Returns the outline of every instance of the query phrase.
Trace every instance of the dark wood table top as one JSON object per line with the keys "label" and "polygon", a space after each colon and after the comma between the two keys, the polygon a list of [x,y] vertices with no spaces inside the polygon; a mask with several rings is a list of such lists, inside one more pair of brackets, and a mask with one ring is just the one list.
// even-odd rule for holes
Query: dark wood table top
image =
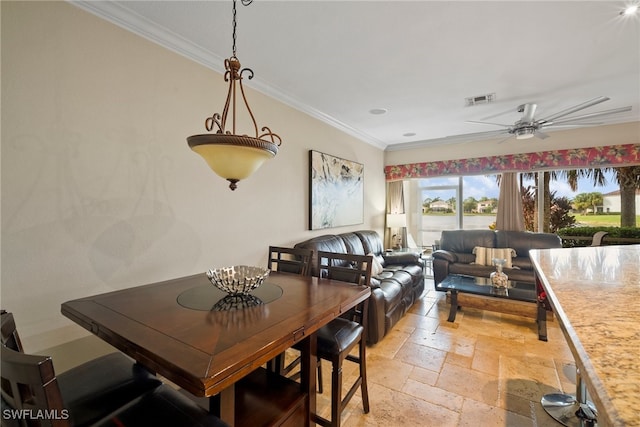
{"label": "dark wood table top", "polygon": [[302,340],[333,319],[367,298],[371,292],[369,288],[336,281],[272,272],[264,285],[282,289],[281,295],[267,303],[239,310],[223,311],[190,308],[178,303],[178,298],[186,293],[206,292],[208,287],[213,288],[204,273],[200,274],[69,301],[62,304],[62,314],[130,356],[151,370],[163,376],[196,396],[210,397],[220,392],[297,342]]}

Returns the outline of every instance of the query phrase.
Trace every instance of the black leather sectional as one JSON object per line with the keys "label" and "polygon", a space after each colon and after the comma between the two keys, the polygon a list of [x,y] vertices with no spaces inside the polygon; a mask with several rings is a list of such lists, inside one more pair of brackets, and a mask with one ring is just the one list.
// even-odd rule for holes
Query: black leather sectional
{"label": "black leather sectional", "polygon": [[535,277],[533,267],[529,257],[529,249],[559,248],[563,246],[559,236],[551,233],[538,233],[522,231],[486,230],[446,230],[442,232],[440,243],[440,249],[433,252],[433,261],[434,281],[436,286],[450,274],[456,274],[469,275],[488,278],[491,272],[495,271],[495,267],[490,265],[478,265],[473,251],[475,247],[504,248],[512,248],[516,254],[512,259],[513,268],[504,269],[510,280],[535,283]]}
{"label": "black leather sectional", "polygon": [[312,249],[314,253],[312,264],[312,275],[318,276],[317,265],[317,255],[318,251],[364,255],[372,254],[383,267],[383,271],[372,277],[371,283],[372,293],[369,303],[368,334],[368,344],[375,344],[383,338],[421,295],[424,290],[424,280],[422,264],[418,253],[404,252],[385,252],[381,238],[376,231],[368,230],[332,235],[323,235],[298,243],[294,247]]}

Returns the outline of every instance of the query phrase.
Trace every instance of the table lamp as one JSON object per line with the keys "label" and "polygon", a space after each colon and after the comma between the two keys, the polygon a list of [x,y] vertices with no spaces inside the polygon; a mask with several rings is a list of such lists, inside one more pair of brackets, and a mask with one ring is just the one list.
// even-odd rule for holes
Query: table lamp
{"label": "table lamp", "polygon": [[[387,214],[386,221],[387,227],[391,229],[391,236],[392,234],[391,242],[393,249],[398,249],[402,248],[402,237],[400,234],[400,229],[406,227],[406,214],[402,213],[394,213],[392,214]],[[396,230],[394,234],[394,229]]]}

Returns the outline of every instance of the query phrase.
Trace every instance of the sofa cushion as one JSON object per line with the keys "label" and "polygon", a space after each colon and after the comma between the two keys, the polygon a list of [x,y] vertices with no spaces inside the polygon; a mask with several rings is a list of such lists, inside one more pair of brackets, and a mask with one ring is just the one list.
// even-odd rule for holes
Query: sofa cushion
{"label": "sofa cushion", "polygon": [[512,268],[516,268],[524,270],[533,270],[533,266],[529,257],[521,257],[519,256],[512,259]]}
{"label": "sofa cushion", "polygon": [[400,304],[402,297],[402,288],[400,284],[396,280],[390,279],[385,279],[380,282],[379,289],[383,295],[385,310],[383,311],[388,312],[393,310]]}
{"label": "sofa cushion", "polygon": [[444,230],[441,235],[440,244],[440,249],[458,253],[472,253],[474,247],[478,246],[487,247],[496,247],[495,240],[495,232],[491,230]]}
{"label": "sofa cushion", "polygon": [[343,239],[344,243],[349,254],[362,255],[369,254],[369,252],[365,252],[362,242],[358,236],[354,233],[345,233],[337,235]]}
{"label": "sofa cushion", "polygon": [[362,230],[360,231],[356,231],[355,233],[360,239],[364,248],[365,253],[372,253],[379,257],[384,251],[382,240],[376,231],[370,230]]}
{"label": "sofa cushion", "polygon": [[298,243],[293,247],[298,248],[312,249],[313,253],[311,261],[311,275],[316,276],[317,278],[319,272],[317,267],[318,261],[318,252],[322,251],[338,253],[347,253],[347,249],[343,239],[336,235],[323,235]]}
{"label": "sofa cushion", "polygon": [[473,250],[472,254],[475,254],[475,259],[474,263],[478,265],[491,266],[493,265],[493,259],[505,259],[506,261],[504,267],[508,268],[512,268],[512,258],[516,256],[516,251],[511,248],[489,248],[477,246]]}
{"label": "sofa cushion", "polygon": [[537,233],[522,231],[511,231],[499,230],[495,232],[496,234],[496,243],[495,247],[512,248],[516,251],[518,257],[528,258],[530,249],[537,249],[558,248],[562,247],[562,241],[558,235],[551,233]]}
{"label": "sofa cushion", "polygon": [[471,264],[475,262],[475,255],[472,253],[459,253],[455,254],[456,258],[455,262],[460,263],[467,264]]}

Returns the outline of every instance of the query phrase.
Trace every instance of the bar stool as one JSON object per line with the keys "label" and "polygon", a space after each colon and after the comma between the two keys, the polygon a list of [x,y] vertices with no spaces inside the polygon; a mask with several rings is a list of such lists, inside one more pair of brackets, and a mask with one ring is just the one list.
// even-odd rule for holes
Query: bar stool
{"label": "bar stool", "polygon": [[597,412],[593,403],[587,400],[587,393],[585,384],[582,380],[580,370],[576,367],[576,395],[561,393],[552,393],[544,395],[541,400],[541,404],[547,413],[557,421],[568,427],[587,427],[594,426],[597,421]]}

